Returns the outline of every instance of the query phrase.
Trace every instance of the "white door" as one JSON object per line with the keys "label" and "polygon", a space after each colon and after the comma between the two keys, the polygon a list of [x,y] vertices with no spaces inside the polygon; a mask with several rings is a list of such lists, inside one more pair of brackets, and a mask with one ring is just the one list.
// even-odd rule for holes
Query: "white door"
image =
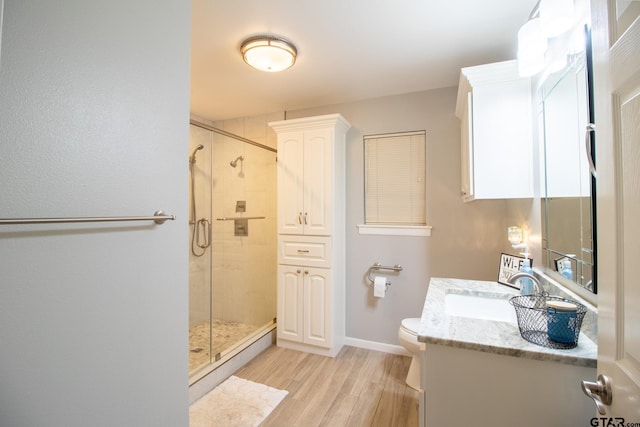
{"label": "white door", "polygon": [[604,407],[606,415],[599,415],[598,425],[637,425],[640,421],[640,279],[637,266],[640,254],[640,136],[640,2],[624,0],[591,1],[592,11],[596,117],[597,204],[598,273],[599,338],[598,373],[611,379],[612,402]]}
{"label": "white door", "polygon": [[190,0],[166,0],[158,8],[155,1],[105,0],[79,1],[3,0],[0,11],[0,219],[19,218],[151,216],[158,209],[177,217],[161,225],[147,222],[0,225],[0,426],[188,426],[188,252],[188,157]]}

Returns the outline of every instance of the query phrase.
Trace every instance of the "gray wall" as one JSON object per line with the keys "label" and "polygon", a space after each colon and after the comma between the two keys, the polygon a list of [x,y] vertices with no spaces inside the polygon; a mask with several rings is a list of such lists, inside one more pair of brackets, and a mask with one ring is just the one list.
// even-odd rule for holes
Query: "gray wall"
{"label": "gray wall", "polygon": [[179,218],[159,226],[148,223],[33,225],[0,225],[0,425],[9,427],[160,426],[188,426],[187,327],[188,312],[187,289],[187,188],[190,1],[182,0],[150,1],[106,0],[51,2],[47,0],[5,0],[1,42],[0,77],[0,217],[111,216],[150,215],[159,208]]}
{"label": "gray wall", "polygon": [[[454,115],[457,87],[436,90],[287,112],[287,119],[339,112],[353,125],[347,136],[346,229],[347,248],[346,333],[348,337],[382,343],[398,345],[397,332],[402,318],[420,316],[430,277],[453,277],[496,281],[500,253],[506,250],[506,201],[478,201],[462,203],[460,196],[460,122]],[[364,223],[364,206],[363,135],[416,130],[426,129],[427,146],[427,221],[433,228],[431,237],[385,236],[359,235],[356,225]],[[402,264],[404,269],[398,276],[391,279],[392,283],[384,299],[374,299],[364,276],[370,265],[377,261],[385,265]],[[500,173],[498,164],[495,173]]]}

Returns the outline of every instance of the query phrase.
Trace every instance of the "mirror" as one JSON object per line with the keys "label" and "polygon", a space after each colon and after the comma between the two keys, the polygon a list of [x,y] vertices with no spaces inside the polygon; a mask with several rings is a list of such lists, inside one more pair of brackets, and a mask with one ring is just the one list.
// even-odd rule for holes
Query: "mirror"
{"label": "mirror", "polygon": [[554,274],[560,274],[583,288],[596,293],[596,248],[594,239],[595,211],[595,181],[589,167],[589,156],[594,156],[595,149],[593,135],[587,135],[587,125],[593,122],[591,92],[591,75],[590,38],[587,26],[585,49],[578,53],[568,56],[568,64],[564,69],[548,76],[542,84],[542,134],[544,145],[543,163],[544,169],[544,182],[542,202],[543,265]]}

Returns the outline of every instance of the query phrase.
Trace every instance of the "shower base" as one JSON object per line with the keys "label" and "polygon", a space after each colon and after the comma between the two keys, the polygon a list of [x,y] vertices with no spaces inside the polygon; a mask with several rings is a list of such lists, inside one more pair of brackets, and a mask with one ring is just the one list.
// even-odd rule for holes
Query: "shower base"
{"label": "shower base", "polygon": [[214,319],[211,323],[207,321],[190,328],[189,333],[189,372],[193,372],[199,368],[209,364],[216,359],[216,355],[224,355],[261,327],[255,325],[232,322]]}

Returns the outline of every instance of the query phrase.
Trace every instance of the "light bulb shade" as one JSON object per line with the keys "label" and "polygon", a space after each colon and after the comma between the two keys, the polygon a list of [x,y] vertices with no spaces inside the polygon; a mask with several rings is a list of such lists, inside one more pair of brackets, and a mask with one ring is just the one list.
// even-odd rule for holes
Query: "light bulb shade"
{"label": "light bulb shade", "polygon": [[522,56],[534,56],[541,53],[543,54],[547,48],[547,40],[542,31],[541,22],[539,18],[536,18],[529,21],[522,26],[518,32],[518,54],[519,58]]}
{"label": "light bulb shade", "polygon": [[518,244],[522,242],[523,240],[523,229],[517,226],[509,226],[507,232],[508,230],[508,239],[511,244]]}
{"label": "light bulb shade", "polygon": [[563,38],[554,38],[549,41],[549,47],[545,56],[545,68],[550,73],[555,73],[565,68],[567,64],[567,57],[569,48],[567,46],[566,40]]}
{"label": "light bulb shade", "polygon": [[276,72],[285,70],[289,68],[295,63],[297,52],[295,46],[286,40],[279,37],[267,35],[262,35],[249,38],[242,43],[241,47],[241,51],[244,61],[252,67],[262,71],[271,72]]}
{"label": "light bulb shade", "polygon": [[573,0],[541,0],[540,4],[539,13],[543,34],[548,38],[552,38],[561,34],[568,30],[573,25],[574,13],[574,7]]}
{"label": "light bulb shade", "polygon": [[523,77],[531,76],[542,70],[544,66],[545,55],[548,45],[547,38],[543,35],[539,17],[529,21],[521,27],[518,33],[518,61],[519,75]]}

